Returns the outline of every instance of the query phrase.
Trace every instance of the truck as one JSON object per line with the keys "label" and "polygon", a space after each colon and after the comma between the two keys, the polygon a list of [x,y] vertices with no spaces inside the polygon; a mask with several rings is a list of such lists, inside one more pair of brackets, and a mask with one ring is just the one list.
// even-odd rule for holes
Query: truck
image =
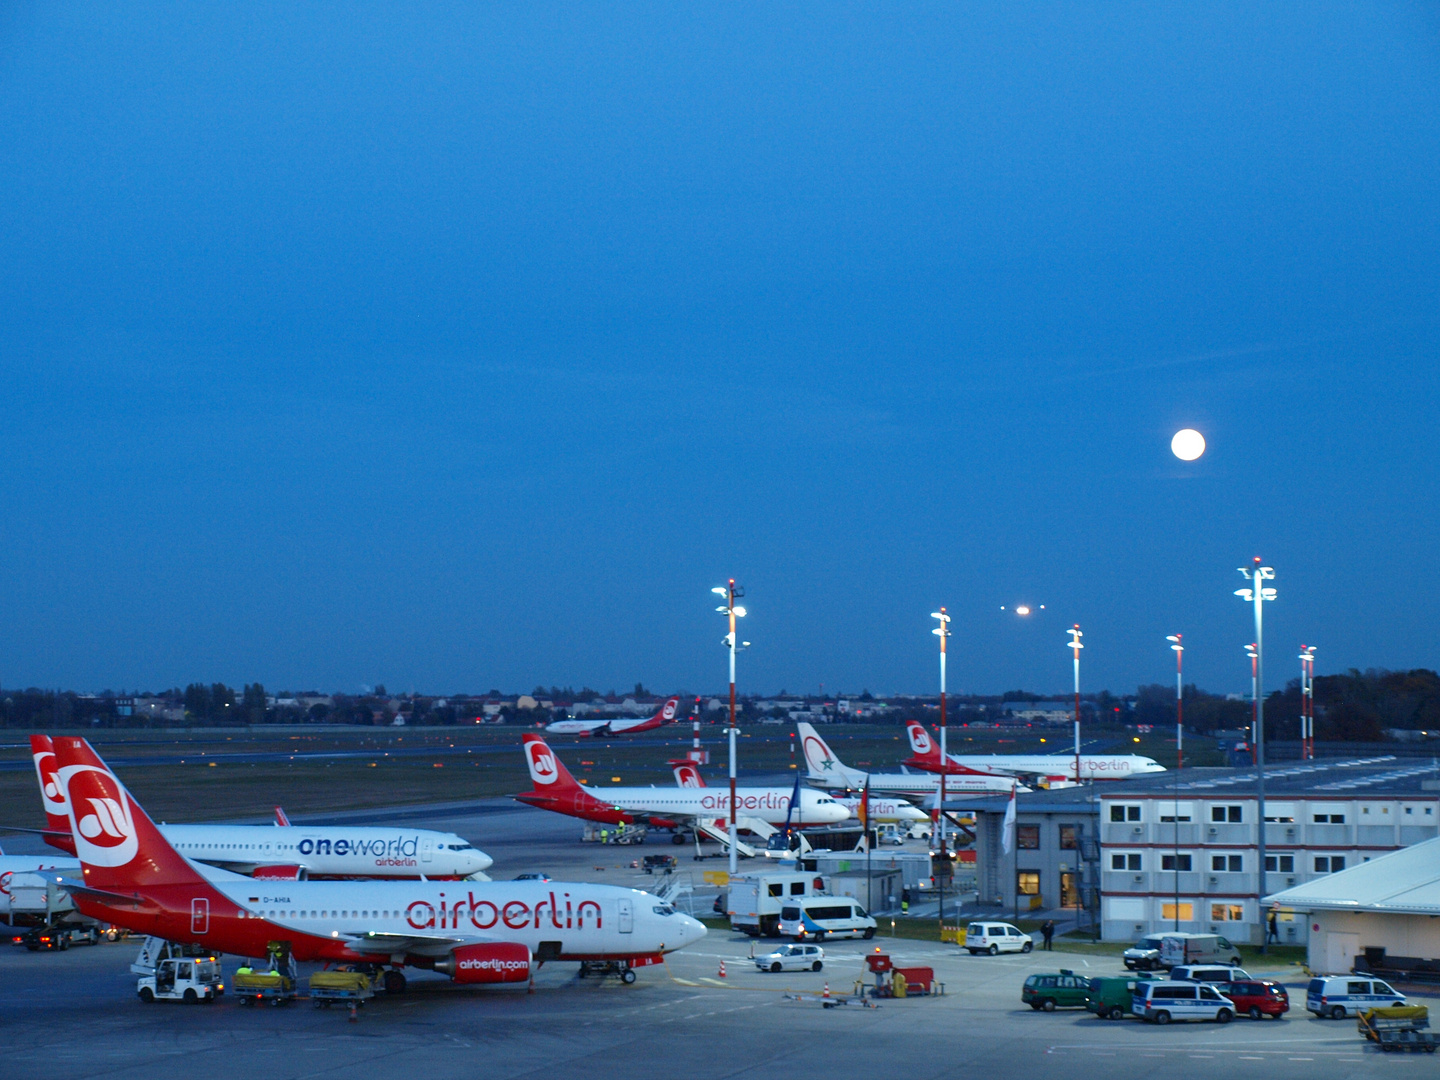
{"label": "truck", "polygon": [[23,945],[30,951],[63,951],[76,944],[97,944],[100,938],[100,932],[94,924],[81,924],[61,923],[61,924],[38,926],[16,931],[11,936],[12,944]]}
{"label": "truck", "polygon": [[218,960],[213,957],[196,958],[190,957],[165,957],[156,965],[154,974],[143,976],[137,981],[137,996],[147,1004],[162,1000],[177,1000],[188,1004],[202,1003],[212,1004],[224,991],[223,977]]}
{"label": "truck", "polygon": [[779,923],[782,904],[789,898],[826,895],[825,878],[812,872],[779,872],[771,873],[734,875],[729,878],[726,911],[733,929],[754,937],[780,937]]}

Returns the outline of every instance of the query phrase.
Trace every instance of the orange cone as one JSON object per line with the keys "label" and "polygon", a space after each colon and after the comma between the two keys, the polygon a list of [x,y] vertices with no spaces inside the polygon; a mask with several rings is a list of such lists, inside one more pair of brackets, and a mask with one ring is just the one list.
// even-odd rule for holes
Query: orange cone
{"label": "orange cone", "polygon": [[727,977],[726,975],[725,964],[722,958],[719,966],[718,977],[723,979]]}
{"label": "orange cone", "polygon": [[823,998],[826,999],[831,999],[831,994],[830,989],[827,981],[824,985]]}

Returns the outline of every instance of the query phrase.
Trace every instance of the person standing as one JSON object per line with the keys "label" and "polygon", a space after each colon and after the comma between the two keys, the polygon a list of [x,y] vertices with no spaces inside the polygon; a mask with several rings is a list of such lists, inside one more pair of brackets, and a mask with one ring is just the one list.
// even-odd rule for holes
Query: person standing
{"label": "person standing", "polygon": [[1279,944],[1277,920],[1277,914],[1273,909],[1269,914],[1267,922],[1268,931],[1266,940],[1267,944],[1274,943]]}
{"label": "person standing", "polygon": [[1055,922],[1051,919],[1047,919],[1042,925],[1041,930],[1043,941],[1043,948],[1047,951],[1052,951],[1052,941],[1055,930]]}

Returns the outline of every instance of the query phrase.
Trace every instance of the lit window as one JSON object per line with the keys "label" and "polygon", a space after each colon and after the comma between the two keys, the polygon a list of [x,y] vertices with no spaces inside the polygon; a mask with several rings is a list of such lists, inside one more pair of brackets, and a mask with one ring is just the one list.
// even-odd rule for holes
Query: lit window
{"label": "lit window", "polygon": [[1172,903],[1162,904],[1162,919],[1169,920],[1191,921],[1193,917],[1193,905],[1189,901],[1178,904]]}

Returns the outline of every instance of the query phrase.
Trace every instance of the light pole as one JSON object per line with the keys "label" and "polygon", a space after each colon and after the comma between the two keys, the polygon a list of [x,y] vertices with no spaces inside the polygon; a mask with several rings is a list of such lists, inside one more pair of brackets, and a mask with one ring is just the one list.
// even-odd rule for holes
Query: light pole
{"label": "light pole", "polygon": [[1256,644],[1252,643],[1246,646],[1246,655],[1252,660],[1252,721],[1250,729],[1250,740],[1252,751],[1252,764],[1258,764],[1258,760],[1256,748],[1257,736],[1257,724],[1258,716],[1257,712],[1258,694],[1258,660],[1259,656]]}
{"label": "light pole", "polygon": [[[939,638],[940,686],[940,752],[941,766],[938,790],[937,823],[939,834],[938,849],[942,868],[949,869],[945,826],[946,773],[948,768],[946,711],[946,661],[947,657],[946,640],[950,634],[948,626],[951,621],[944,606],[930,616],[940,622],[931,632]],[[942,933],[944,926],[943,919],[944,887],[945,875],[936,876],[940,887],[939,903],[937,911],[939,923]]]}
{"label": "light pole", "polygon": [[1314,694],[1313,681],[1315,647],[1302,645],[1299,657],[1302,669],[1301,748],[1302,759],[1314,759]]}
{"label": "light pole", "polygon": [[1183,768],[1183,686],[1182,663],[1184,647],[1182,642],[1183,634],[1167,635],[1167,641],[1171,642],[1171,648],[1176,653],[1177,671],[1177,718],[1176,722],[1177,730],[1177,771]]}
{"label": "light pole", "polygon": [[1078,784],[1081,779],[1081,767],[1080,762],[1081,748],[1080,725],[1080,650],[1084,647],[1078,639],[1084,635],[1076,623],[1068,632],[1071,638],[1069,645],[1073,652],[1074,686],[1074,731],[1075,779]]}
{"label": "light pole", "polygon": [[1262,936],[1261,951],[1263,955],[1267,950],[1268,942],[1267,924],[1261,907],[1266,890],[1265,781],[1264,764],[1263,693],[1263,603],[1276,599],[1277,591],[1263,582],[1275,579],[1275,569],[1263,565],[1260,557],[1255,557],[1251,566],[1238,568],[1244,577],[1253,584],[1249,587],[1236,590],[1234,594],[1253,604],[1255,631],[1254,657],[1255,721],[1255,755],[1258,783],[1258,883],[1257,910]]}
{"label": "light pole", "polygon": [[737,587],[735,580],[730,578],[727,586],[715,587],[710,591],[725,598],[726,604],[715,609],[728,617],[728,632],[723,640],[729,654],[729,721],[728,740],[729,762],[728,867],[731,874],[738,873],[736,806],[737,793],[736,756],[736,652],[750,643],[737,641],[736,620],[746,614],[745,608],[736,606],[735,601],[744,595],[743,588]]}

